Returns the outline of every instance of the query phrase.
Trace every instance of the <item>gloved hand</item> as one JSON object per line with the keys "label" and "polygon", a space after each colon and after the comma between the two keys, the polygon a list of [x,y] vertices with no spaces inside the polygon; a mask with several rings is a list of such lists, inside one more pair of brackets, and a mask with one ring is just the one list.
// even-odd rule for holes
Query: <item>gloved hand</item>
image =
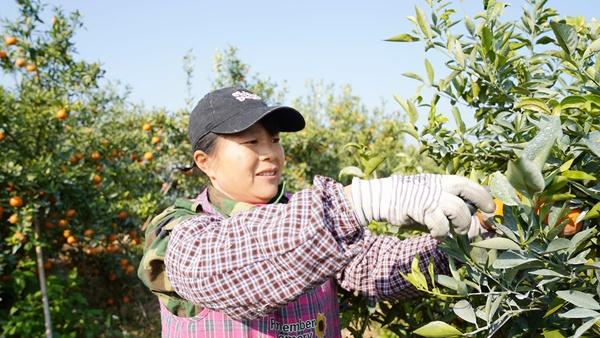
{"label": "gloved hand", "polygon": [[468,203],[486,212],[494,212],[495,205],[491,196],[483,187],[463,177],[452,175],[421,174],[412,176],[401,176],[395,175],[382,179],[366,180],[354,179],[351,186],[352,203],[356,217],[363,225],[367,225],[371,220],[385,221],[403,228],[426,226],[433,237],[440,239],[448,235],[451,224],[458,234],[466,234],[472,226],[472,214],[467,204]]}

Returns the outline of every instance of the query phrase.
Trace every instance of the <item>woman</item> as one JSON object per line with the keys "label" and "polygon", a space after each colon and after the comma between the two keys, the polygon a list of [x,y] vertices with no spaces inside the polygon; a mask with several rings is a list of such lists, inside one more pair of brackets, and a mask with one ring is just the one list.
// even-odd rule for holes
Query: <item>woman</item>
{"label": "woman", "polygon": [[[355,180],[346,188],[331,179],[317,176],[312,187],[291,195],[285,192],[281,177],[284,164],[284,152],[279,140],[279,132],[301,131],[305,123],[300,113],[289,107],[269,107],[256,95],[242,88],[225,88],[208,93],[197,105],[190,115],[189,134],[195,164],[207,175],[211,185],[192,201],[181,200],[153,219],[146,233],[146,250],[137,274],[160,299],[163,337],[340,337],[339,310],[335,284],[374,300],[407,298],[418,295],[417,291],[401,277],[399,272],[409,271],[413,257],[418,253],[425,265],[432,258],[438,274],[447,270],[447,260],[437,248],[438,240],[448,235],[451,227],[458,233],[479,234],[480,225],[470,213],[469,203],[489,213],[496,209],[491,196],[480,186],[462,177],[437,175],[395,176],[373,180]],[[366,227],[371,220],[386,221],[401,227],[425,227],[430,234],[401,241],[397,237],[372,235]]]}

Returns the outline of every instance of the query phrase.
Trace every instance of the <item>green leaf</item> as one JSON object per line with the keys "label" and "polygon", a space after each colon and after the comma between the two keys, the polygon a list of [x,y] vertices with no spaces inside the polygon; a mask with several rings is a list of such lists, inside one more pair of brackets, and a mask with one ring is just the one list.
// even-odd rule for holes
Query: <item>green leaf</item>
{"label": "green leaf", "polygon": [[586,220],[596,218],[600,216],[600,202],[598,202],[587,212],[583,219],[584,220]]}
{"label": "green leaf", "polygon": [[555,43],[555,40],[552,38],[548,36],[544,36],[542,37],[536,41],[536,44],[542,44],[542,45],[551,43]]}
{"label": "green leaf", "polygon": [[417,80],[421,82],[425,82],[424,81],[418,74],[411,72],[407,72],[402,74],[403,76]]}
{"label": "green leaf", "polygon": [[570,170],[566,170],[560,175],[572,180],[591,181],[595,181],[596,179],[595,177],[585,172],[581,171]]}
{"label": "green leaf", "polygon": [[506,175],[509,181],[517,190],[526,191],[532,194],[543,191],[545,184],[544,178],[540,170],[535,163],[525,158],[520,158],[515,161],[509,161]]}
{"label": "green leaf", "polygon": [[466,130],[466,128],[461,116],[460,112],[456,106],[453,106],[452,109],[452,113],[459,131],[462,134],[464,134]]}
{"label": "green leaf", "polygon": [[433,84],[434,80],[434,71],[432,66],[430,62],[425,57],[424,62],[425,66],[428,77],[429,83],[432,84]]}
{"label": "green leaf", "polygon": [[369,177],[383,162],[386,158],[386,157],[382,155],[378,155],[378,156],[373,157],[368,160],[364,168],[364,177]]}
{"label": "green leaf", "polygon": [[556,291],[557,296],[566,301],[572,304],[582,308],[594,310],[600,310],[600,304],[594,299],[594,295],[575,290],[564,290],[560,291]]}
{"label": "green leaf", "polygon": [[344,176],[353,176],[362,178],[364,175],[363,171],[359,168],[355,166],[347,166],[340,170],[338,177],[340,178]]}
{"label": "green leaf", "polygon": [[584,97],[580,96],[568,96],[563,99],[560,104],[560,108],[563,109],[573,109],[571,108],[583,110],[587,102],[587,101]]}
{"label": "green leaf", "polygon": [[582,139],[581,141],[592,153],[598,157],[600,157],[600,131],[594,131],[594,132],[590,134],[587,138]]}
{"label": "green leaf", "polygon": [[576,30],[571,26],[566,24],[554,22],[550,22],[550,25],[555,35],[558,45],[564,50],[567,55],[572,55],[575,53],[578,42],[578,38]]}
{"label": "green leaf", "polygon": [[435,282],[447,288],[454,290],[454,291],[458,291],[459,285],[459,281],[449,276],[443,275],[436,275],[435,278]]}
{"label": "green leaf", "polygon": [[475,312],[471,304],[466,300],[460,300],[453,306],[453,310],[456,315],[462,319],[473,324],[476,324],[476,317]]}
{"label": "green leaf", "polygon": [[584,60],[600,51],[600,38],[598,39],[597,39],[588,46],[585,51],[582,58],[584,59]]}
{"label": "green leaf", "polygon": [[519,103],[515,105],[515,108],[522,108],[520,109],[530,110],[543,113],[550,114],[551,111],[549,107],[542,101],[538,99],[530,98],[523,98]]}
{"label": "green leaf", "polygon": [[459,336],[462,335],[462,332],[450,325],[440,321],[434,321],[425,325],[414,331],[415,334],[425,337],[431,337],[438,338]]}
{"label": "green leaf", "polygon": [[400,126],[400,131],[404,132],[408,134],[414,138],[418,141],[419,140],[419,136],[417,131],[415,128],[413,123],[401,123]]}
{"label": "green leaf", "polygon": [[495,172],[490,175],[490,184],[491,194],[495,197],[499,199],[506,205],[511,206],[515,206],[519,204],[519,200],[516,191],[505,176],[499,172]]}
{"label": "green leaf", "polygon": [[546,318],[552,315],[553,314],[565,305],[565,303],[562,299],[558,298],[556,298],[552,300],[552,301],[548,306],[548,311],[545,313],[543,318]]}
{"label": "green leaf", "polygon": [[496,269],[508,269],[512,268],[529,263],[538,261],[537,259],[524,256],[522,254],[511,251],[506,251],[501,254],[496,260],[492,266]]}
{"label": "green leaf", "polygon": [[552,270],[546,269],[537,269],[539,270],[529,271],[529,274],[537,275],[541,276],[554,277],[566,278],[567,276],[564,275]]}
{"label": "green leaf", "polygon": [[518,244],[507,238],[498,237],[492,238],[484,240],[477,242],[471,243],[472,246],[489,249],[508,250],[521,250],[521,248]]}
{"label": "green leaf", "polygon": [[540,122],[539,131],[534,138],[527,143],[520,156],[526,158],[531,161],[533,161],[537,168],[541,171],[541,170],[546,162],[552,148],[557,139],[562,135],[562,131],[559,116],[553,116],[550,118]]}
{"label": "green leaf", "polygon": [[424,14],[420,8],[419,6],[415,6],[417,24],[423,33],[428,39],[432,39],[432,32],[430,27],[428,23],[425,18]]}
{"label": "green leaf", "polygon": [[565,338],[565,336],[558,330],[546,331],[548,330],[544,329],[543,334],[543,338]]}
{"label": "green leaf", "polygon": [[596,311],[583,308],[579,307],[558,315],[559,317],[566,318],[585,318],[596,317],[600,316],[600,313],[596,312]]}
{"label": "green leaf", "polygon": [[588,330],[593,326],[595,325],[598,320],[600,320],[600,317],[596,317],[586,322],[579,326],[572,338],[578,338],[580,337]]}
{"label": "green leaf", "polygon": [[557,238],[550,243],[544,253],[549,253],[556,252],[562,250],[568,249],[572,247],[572,243],[569,239],[563,238]]}
{"label": "green leaf", "polygon": [[409,34],[399,34],[386,39],[385,40],[385,41],[392,42],[413,42],[421,40],[419,38]]}

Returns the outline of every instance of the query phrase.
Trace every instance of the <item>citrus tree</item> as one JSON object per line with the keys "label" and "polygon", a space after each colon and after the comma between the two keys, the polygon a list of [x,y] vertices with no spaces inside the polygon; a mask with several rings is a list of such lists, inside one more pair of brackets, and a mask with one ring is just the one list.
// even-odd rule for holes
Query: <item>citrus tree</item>
{"label": "citrus tree", "polygon": [[[447,173],[465,175],[490,187],[497,203],[497,214],[480,217],[495,228],[496,237],[470,243],[460,235],[448,240],[442,246],[450,258],[451,275],[430,276],[434,283],[428,283],[418,265],[405,277],[418,288],[433,296],[436,316],[432,316],[432,309],[419,310],[423,322],[410,328],[415,334],[428,337],[455,336],[565,337],[600,334],[600,261],[597,256],[600,189],[597,179],[600,165],[600,26],[597,21],[586,22],[582,17],[561,17],[542,0],[530,0],[517,21],[502,21],[505,4],[499,1],[483,1],[482,11],[473,18],[455,18],[455,10],[449,2],[430,0],[426,11],[416,6],[415,16],[409,18],[415,25],[414,31],[390,37],[390,41],[423,43],[426,51],[446,57],[444,76],[436,76],[432,64],[425,59],[425,76],[414,73],[404,74],[428,87],[433,94],[428,100],[418,93],[409,99],[396,98],[402,108],[411,116],[426,110],[428,120],[419,135],[423,148]],[[474,113],[474,124],[468,127],[463,118],[466,113]],[[447,116],[454,116],[454,126],[450,128]]]}

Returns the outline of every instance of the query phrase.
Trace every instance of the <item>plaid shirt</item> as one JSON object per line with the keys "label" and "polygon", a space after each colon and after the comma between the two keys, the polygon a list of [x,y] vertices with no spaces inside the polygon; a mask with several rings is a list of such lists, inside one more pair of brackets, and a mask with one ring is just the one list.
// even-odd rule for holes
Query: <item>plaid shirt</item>
{"label": "plaid shirt", "polygon": [[[402,241],[392,236],[376,236],[359,225],[343,192],[343,186],[330,179],[316,176],[313,188],[298,192],[285,204],[271,204],[258,207],[240,208],[228,218],[213,212],[192,217],[176,225],[172,231],[165,258],[168,279],[178,295],[208,309],[216,310],[234,320],[251,322],[277,312],[335,278],[341,287],[355,291],[373,300],[407,298],[420,294],[398,274],[409,271],[413,257],[418,253],[421,258],[421,268],[425,271],[429,258],[433,258],[437,273],[445,273],[447,269],[446,257],[437,249],[435,240],[429,236],[419,236]],[[326,337],[339,337],[339,326],[334,334]]]}

